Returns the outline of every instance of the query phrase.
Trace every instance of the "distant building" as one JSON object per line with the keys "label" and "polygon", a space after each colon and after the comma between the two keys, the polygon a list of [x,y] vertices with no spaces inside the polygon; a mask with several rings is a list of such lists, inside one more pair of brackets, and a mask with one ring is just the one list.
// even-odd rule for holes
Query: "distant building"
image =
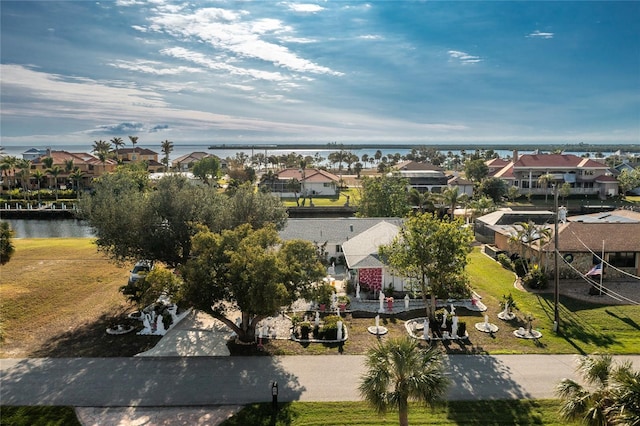
{"label": "distant building", "polygon": [[319,169],[304,169],[288,168],[280,171],[274,174],[265,174],[260,182],[259,187],[270,192],[279,194],[285,197],[291,197],[295,195],[290,186],[292,181],[297,183],[296,193],[308,196],[333,196],[338,194],[340,178],[332,173]]}
{"label": "distant building", "polygon": [[571,195],[596,195],[603,199],[618,195],[618,186],[617,182],[608,166],[598,161],[569,154],[526,154],[518,156],[517,152],[514,152],[513,160],[492,175],[501,179],[508,184],[518,188],[520,195],[542,195],[550,193],[551,189],[537,183],[540,176],[550,174],[553,178],[551,183],[561,185],[566,182],[571,186]]}

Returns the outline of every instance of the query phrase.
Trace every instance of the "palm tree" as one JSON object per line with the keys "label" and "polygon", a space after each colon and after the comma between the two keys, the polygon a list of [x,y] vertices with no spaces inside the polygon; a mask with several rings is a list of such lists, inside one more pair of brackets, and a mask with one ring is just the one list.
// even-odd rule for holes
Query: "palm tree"
{"label": "palm tree", "polygon": [[41,200],[41,192],[40,194],[42,180],[46,175],[43,171],[38,169],[34,171],[33,176],[36,181],[37,187],[38,200],[38,204],[40,204]]}
{"label": "palm tree", "polygon": [[543,185],[545,190],[545,203],[547,202],[548,198],[548,191],[547,191],[549,183],[553,182],[554,180],[554,175],[553,175],[549,173],[545,173],[539,177],[537,181],[539,185]]}
{"label": "palm tree", "polygon": [[113,137],[110,141],[113,146],[114,146],[115,150],[116,160],[120,162],[119,155],[119,148],[125,145],[125,143],[122,138],[118,137]]}
{"label": "palm tree", "polygon": [[420,348],[416,341],[407,337],[386,340],[368,351],[365,363],[367,369],[359,386],[360,395],[366,400],[380,413],[384,413],[389,409],[399,409],[399,425],[404,426],[408,425],[408,403],[409,399],[431,404],[440,399],[446,392],[449,385],[449,380],[446,376],[442,353],[436,346],[425,349]]}
{"label": "palm tree", "polygon": [[577,371],[587,386],[586,387],[571,379],[563,379],[556,387],[556,393],[563,401],[560,413],[563,418],[573,420],[581,419],[584,424],[591,425],[611,425],[615,424],[636,425],[640,424],[640,373],[633,370],[630,362],[614,365],[611,355],[595,355],[577,357]]}
{"label": "palm tree", "polygon": [[6,177],[8,178],[10,169],[12,173],[13,182],[13,186],[10,179],[8,179],[8,184],[8,189],[11,190],[15,185],[16,179],[16,175],[15,171],[18,160],[18,158],[14,156],[9,156],[2,158],[2,170]]}
{"label": "palm tree", "polygon": [[54,179],[54,189],[56,201],[58,201],[58,177],[63,171],[63,170],[60,166],[56,165],[54,165],[54,166],[46,170],[47,174],[51,175]]}
{"label": "palm tree", "polygon": [[83,171],[78,168],[76,168],[69,176],[72,180],[76,182],[76,195],[78,200],[80,198],[81,188],[81,184],[83,177],[84,179],[85,174]]}
{"label": "palm tree", "polygon": [[440,198],[445,205],[449,207],[451,220],[454,220],[454,213],[455,209],[458,204],[466,201],[468,197],[466,194],[459,194],[459,186],[452,186],[446,188],[441,194]]}
{"label": "palm tree", "polygon": [[107,141],[99,140],[94,142],[92,146],[92,150],[94,153],[105,152],[109,152],[111,148],[111,143]]}
{"label": "palm tree", "polygon": [[136,155],[136,149],[135,147],[138,141],[138,136],[128,136],[132,144],[133,148],[133,159],[134,161],[137,160]]}
{"label": "palm tree", "polygon": [[29,192],[28,192],[30,180],[30,170],[32,162],[29,160],[21,159],[16,163],[16,168],[20,169],[20,176],[22,189],[25,191],[25,199],[29,199]]}
{"label": "palm tree", "polygon": [[173,142],[169,141],[170,140],[166,140],[161,142],[161,145],[162,151],[165,155],[162,161],[165,166],[165,172],[169,170],[169,156],[171,152],[172,152],[174,148],[173,146]]}
{"label": "palm tree", "polygon": [[422,214],[427,210],[433,211],[435,209],[434,204],[432,200],[431,194],[427,191],[423,193],[419,191],[415,188],[411,188],[408,194],[409,203],[413,206],[417,206]]}
{"label": "palm tree", "polygon": [[[527,222],[518,222],[514,223],[515,234],[512,234],[509,238],[509,243],[519,247],[521,256],[525,261],[530,261],[533,256],[533,246],[537,240],[540,247],[551,237],[551,229],[543,226],[537,226],[532,220]],[[525,270],[528,270],[527,263],[525,263]]]}

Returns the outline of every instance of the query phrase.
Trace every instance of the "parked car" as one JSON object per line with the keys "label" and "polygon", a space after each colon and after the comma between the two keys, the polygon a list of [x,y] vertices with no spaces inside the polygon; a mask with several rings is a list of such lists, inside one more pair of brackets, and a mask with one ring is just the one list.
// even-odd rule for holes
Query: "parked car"
{"label": "parked car", "polygon": [[146,260],[141,260],[135,263],[133,270],[132,268],[131,272],[130,270],[129,283],[134,283],[151,271],[153,268],[153,262]]}

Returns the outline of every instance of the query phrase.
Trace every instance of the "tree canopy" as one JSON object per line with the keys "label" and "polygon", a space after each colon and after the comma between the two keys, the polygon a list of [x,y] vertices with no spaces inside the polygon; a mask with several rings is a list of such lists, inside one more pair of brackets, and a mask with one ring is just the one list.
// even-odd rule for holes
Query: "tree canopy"
{"label": "tree canopy", "polygon": [[363,177],[357,215],[361,217],[404,217],[411,211],[411,207],[409,206],[407,193],[408,181],[398,175],[384,175],[377,177]]}
{"label": "tree canopy", "polygon": [[12,240],[14,233],[9,223],[4,221],[0,221],[0,264],[4,264],[8,262],[12,256],[15,250]]}
{"label": "tree canopy", "polygon": [[[391,244],[381,246],[379,250],[380,256],[399,274],[415,280],[420,285],[427,309],[427,314],[432,317],[435,311],[435,298],[465,297],[469,294],[468,281],[465,271],[473,239],[472,231],[464,226],[460,220],[442,221],[430,214],[425,213],[412,216],[406,220],[399,233]],[[426,295],[431,295],[431,303],[427,303]]]}
{"label": "tree canopy", "polygon": [[[184,282],[180,293],[182,299],[190,305],[219,319],[232,329],[242,342],[254,342],[256,326],[261,319],[275,314],[284,306],[291,304],[310,289],[312,284],[324,275],[325,269],[317,258],[316,249],[311,242],[299,240],[281,241],[273,225],[254,230],[250,225],[242,225],[233,229],[215,233],[204,228],[194,236],[191,257],[180,269]],[[241,311],[241,324],[236,324],[233,317],[236,311]]]}
{"label": "tree canopy", "polygon": [[242,186],[231,195],[220,194],[216,188],[191,184],[186,178],[176,175],[165,176],[152,185],[144,171],[121,168],[117,172],[104,175],[94,181],[94,191],[90,197],[83,197],[80,202],[80,212],[95,232],[99,249],[117,261],[145,259],[160,261],[172,267],[185,262],[189,255],[191,247],[191,237],[197,233],[197,225],[204,225],[215,232],[248,223],[256,229],[272,222],[279,228],[283,226],[287,218],[286,210],[279,200],[269,194],[256,193],[251,186]]}

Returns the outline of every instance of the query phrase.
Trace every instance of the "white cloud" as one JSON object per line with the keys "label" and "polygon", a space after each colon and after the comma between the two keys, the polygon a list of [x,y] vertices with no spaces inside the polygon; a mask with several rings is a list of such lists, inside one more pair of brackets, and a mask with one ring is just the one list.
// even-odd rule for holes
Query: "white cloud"
{"label": "white cloud", "polygon": [[197,68],[181,66],[173,67],[169,67],[157,61],[152,61],[138,60],[134,62],[129,62],[122,60],[118,60],[114,63],[110,63],[109,65],[116,68],[121,69],[155,75],[177,75],[185,73],[197,73],[204,72],[204,70]]}
{"label": "white cloud", "polygon": [[249,77],[268,81],[277,82],[285,81],[289,78],[279,72],[271,72],[254,69],[244,68],[237,67],[226,62],[225,58],[210,58],[201,53],[179,47],[174,47],[161,50],[161,54],[188,61],[201,66],[214,70],[226,71],[230,74]]}
{"label": "white cloud", "polygon": [[538,30],[537,30],[526,36],[529,38],[534,38],[551,39],[554,37],[554,33],[550,32],[542,32]]}
{"label": "white cloud", "polygon": [[358,36],[359,39],[372,40],[382,40],[383,38],[382,36],[378,35],[370,34],[366,34],[368,35],[364,35]]}
{"label": "white cloud", "polygon": [[450,60],[454,60],[458,61],[463,64],[472,64],[481,62],[483,60],[478,56],[474,56],[469,54],[465,52],[453,50],[449,50],[447,53],[449,54]]}
{"label": "white cloud", "polygon": [[288,3],[287,6],[288,6],[290,10],[297,12],[306,13],[316,13],[325,10],[325,8],[319,5],[315,4],[308,4],[292,3]]}
{"label": "white cloud", "polygon": [[154,31],[170,34],[182,41],[196,41],[205,42],[218,52],[224,52],[237,61],[237,68],[249,60],[259,60],[278,68],[284,68],[294,72],[340,76],[344,74],[301,57],[290,51],[287,47],[272,41],[274,37],[296,37],[293,29],[277,19],[252,19],[246,11],[233,11],[217,8],[204,8],[192,12],[176,13],[160,13],[149,18],[151,24],[149,28]]}

